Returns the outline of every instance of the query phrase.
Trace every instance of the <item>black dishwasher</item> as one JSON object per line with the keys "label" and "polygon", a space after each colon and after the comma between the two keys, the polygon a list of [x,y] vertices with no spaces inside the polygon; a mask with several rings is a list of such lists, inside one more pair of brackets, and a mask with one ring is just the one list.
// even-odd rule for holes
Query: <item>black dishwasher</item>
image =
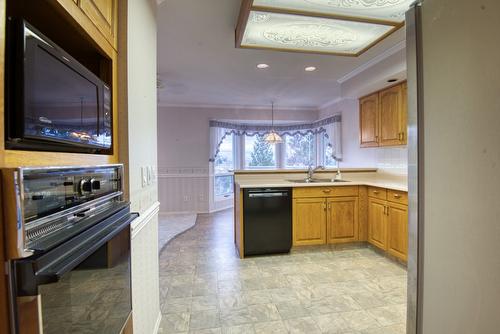
{"label": "black dishwasher", "polygon": [[243,214],[244,230],[244,255],[256,255],[280,253],[285,253],[289,252],[292,245],[292,193],[290,188],[250,188],[244,190]]}

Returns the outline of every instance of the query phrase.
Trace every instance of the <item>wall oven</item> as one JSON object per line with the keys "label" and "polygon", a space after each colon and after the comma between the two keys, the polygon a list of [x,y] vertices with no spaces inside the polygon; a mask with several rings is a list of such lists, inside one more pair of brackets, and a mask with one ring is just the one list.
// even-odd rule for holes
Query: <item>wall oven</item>
{"label": "wall oven", "polygon": [[121,164],[91,167],[19,168],[2,170],[3,210],[9,273],[12,333],[122,333],[131,313],[130,240],[130,223],[139,215],[130,212],[129,203],[122,201],[123,168]]}

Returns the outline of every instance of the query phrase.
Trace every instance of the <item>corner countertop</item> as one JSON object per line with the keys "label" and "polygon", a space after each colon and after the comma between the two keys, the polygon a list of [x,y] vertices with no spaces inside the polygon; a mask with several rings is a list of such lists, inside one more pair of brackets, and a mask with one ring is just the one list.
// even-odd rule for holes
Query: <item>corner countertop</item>
{"label": "corner countertop", "polygon": [[[290,180],[305,179],[305,173],[274,173],[267,171],[263,173],[254,172],[246,174],[235,174],[235,183],[241,188],[286,187],[309,187],[332,186],[343,186],[362,185],[378,187],[408,192],[408,183],[406,175],[401,175],[377,172],[368,172],[360,170],[353,171],[345,170],[342,173],[342,179],[349,182],[339,182],[297,183]],[[316,178],[326,178],[333,179],[336,173],[329,172],[314,173]]]}

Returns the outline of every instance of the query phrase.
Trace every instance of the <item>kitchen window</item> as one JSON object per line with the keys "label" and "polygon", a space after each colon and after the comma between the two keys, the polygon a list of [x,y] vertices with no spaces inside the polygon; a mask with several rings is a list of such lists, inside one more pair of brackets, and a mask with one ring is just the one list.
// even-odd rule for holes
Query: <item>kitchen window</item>
{"label": "kitchen window", "polygon": [[235,164],[234,135],[232,134],[227,134],[224,138],[219,148],[219,151],[214,162],[214,192],[215,196],[225,198],[230,197],[233,193],[234,176],[233,172]]}
{"label": "kitchen window", "polygon": [[292,169],[295,168],[305,168],[316,165],[316,137],[313,133],[309,133],[305,135],[301,134],[289,135],[284,136],[284,151],[283,149],[285,155],[284,160],[284,167]]}
{"label": "kitchen window", "polygon": [[273,145],[267,142],[264,135],[257,135],[253,136],[247,135],[244,138],[245,142],[244,143],[245,152],[244,156],[245,160],[245,164],[244,165],[246,169],[273,169],[278,167],[277,164],[276,145]]}

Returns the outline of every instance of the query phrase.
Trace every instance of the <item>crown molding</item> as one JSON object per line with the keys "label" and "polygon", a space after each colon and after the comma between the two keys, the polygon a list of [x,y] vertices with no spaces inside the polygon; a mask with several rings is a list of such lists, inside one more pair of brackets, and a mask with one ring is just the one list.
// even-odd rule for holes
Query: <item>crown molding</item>
{"label": "crown molding", "polygon": [[363,72],[373,66],[379,63],[385,59],[406,48],[406,41],[404,40],[398,43],[392,47],[386,50],[382,53],[374,57],[368,61],[347,74],[337,80],[337,82],[341,84],[347,81]]}
{"label": "crown molding", "polygon": [[[215,104],[178,104],[166,103],[159,101],[158,104],[158,108],[188,108],[211,109],[225,109],[256,110],[270,110],[272,106],[252,105],[243,105]],[[273,110],[286,111],[299,111],[312,112],[316,112],[320,109],[317,107],[279,107],[275,106]]]}

